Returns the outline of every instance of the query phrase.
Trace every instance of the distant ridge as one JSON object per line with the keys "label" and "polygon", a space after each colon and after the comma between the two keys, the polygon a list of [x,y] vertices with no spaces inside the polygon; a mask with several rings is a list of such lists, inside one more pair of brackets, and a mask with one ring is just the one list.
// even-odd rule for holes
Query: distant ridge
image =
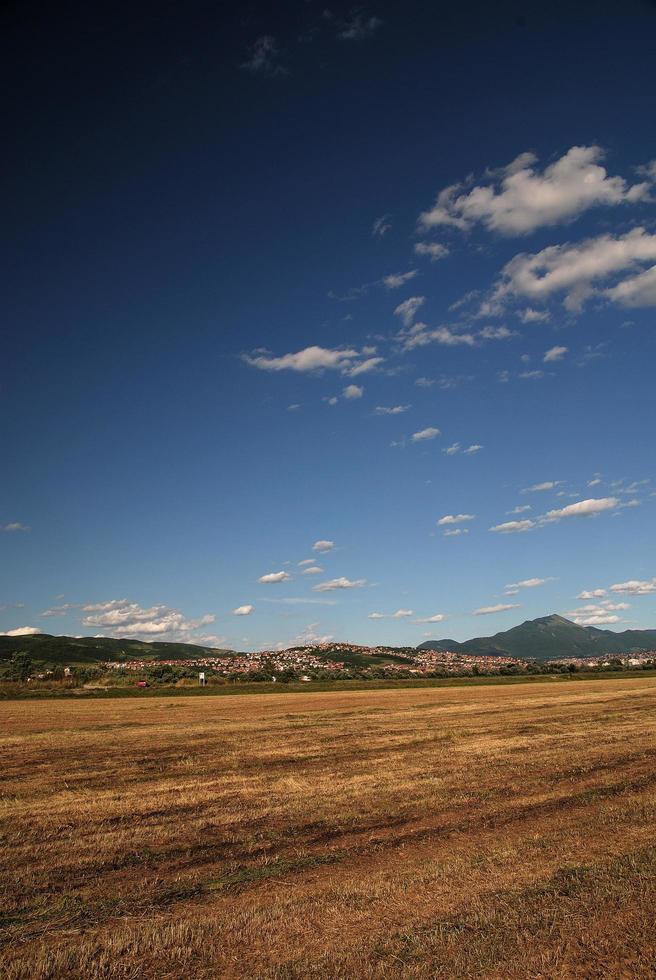
{"label": "distant ridge", "polygon": [[449,639],[427,641],[419,645],[417,649],[428,650],[449,650],[456,652],[484,655],[504,654],[514,657],[543,660],[565,657],[587,657],[656,649],[656,630],[627,630],[620,632],[580,626],[557,614],[526,621],[508,630],[486,637],[477,637],[460,643]]}
{"label": "distant ridge", "polygon": [[[319,655],[356,664],[397,660],[397,652],[407,654],[413,650],[438,650],[480,655],[501,655],[521,659],[545,660],[558,658],[591,657],[634,652],[656,650],[656,630],[628,630],[621,632],[581,626],[555,614],[524,622],[504,632],[459,642],[449,638],[427,641],[416,647],[399,648],[381,645],[370,647],[335,642],[322,645],[307,644],[305,649],[315,649]],[[89,664],[120,660],[185,660],[233,655],[235,651],[200,645],[161,641],[149,642],[126,638],[57,636],[44,633],[35,635],[0,636],[0,662],[9,660],[14,653],[24,651],[37,663],[48,665]]]}

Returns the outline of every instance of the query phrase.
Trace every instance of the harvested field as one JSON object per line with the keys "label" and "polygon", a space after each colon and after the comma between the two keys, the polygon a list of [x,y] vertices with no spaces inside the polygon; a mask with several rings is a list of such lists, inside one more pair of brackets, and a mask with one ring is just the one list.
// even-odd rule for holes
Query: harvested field
{"label": "harvested field", "polygon": [[319,978],[584,977],[656,977],[656,938],[652,924],[656,895],[656,677],[563,683],[246,696],[79,701],[4,702],[0,706],[2,857],[0,975],[7,980],[55,978]]}

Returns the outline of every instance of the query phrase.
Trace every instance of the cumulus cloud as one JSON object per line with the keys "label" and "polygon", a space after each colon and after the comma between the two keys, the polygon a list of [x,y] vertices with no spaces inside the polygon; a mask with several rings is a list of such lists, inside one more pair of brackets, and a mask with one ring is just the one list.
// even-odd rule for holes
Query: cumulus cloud
{"label": "cumulus cloud", "polygon": [[546,363],[550,363],[561,360],[568,352],[568,348],[563,346],[554,346],[545,352],[542,360]]}
{"label": "cumulus cloud", "polygon": [[596,499],[592,498],[584,500],[568,505],[563,508],[548,511],[542,519],[547,522],[558,521],[565,518],[576,517],[589,517],[608,510],[614,509],[619,506],[620,501],[614,497]]}
{"label": "cumulus cloud", "polygon": [[312,550],[316,552],[323,553],[330,551],[334,548],[334,542],[329,540],[324,540],[320,539],[315,542],[312,547]]}
{"label": "cumulus cloud", "polygon": [[418,311],[425,302],[425,297],[421,296],[412,296],[401,303],[394,309],[394,314],[400,318],[405,327],[409,327],[412,323]]}
{"label": "cumulus cloud", "polygon": [[318,346],[311,346],[294,353],[290,353],[277,357],[267,352],[260,351],[250,355],[244,355],[243,359],[250,365],[259,369],[274,372],[289,370],[299,372],[317,372],[325,370],[335,370],[351,376],[373,370],[382,362],[383,358],[370,356],[375,353],[375,348],[365,348],[360,351],[348,347],[336,348],[325,348]]}
{"label": "cumulus cloud", "polygon": [[417,443],[434,439],[441,435],[440,429],[433,427],[428,427],[412,434],[411,439],[412,443]]}
{"label": "cumulus cloud", "polygon": [[397,289],[413,279],[418,275],[418,270],[414,269],[403,273],[390,274],[384,277],[382,281],[384,286],[389,290]]}
{"label": "cumulus cloud", "polygon": [[468,522],[474,520],[476,515],[464,513],[453,515],[449,514],[444,516],[437,521],[437,526],[456,525],[464,522]]}
{"label": "cumulus cloud", "polygon": [[5,636],[23,636],[40,634],[43,631],[39,628],[28,626],[23,626],[4,632],[0,632],[0,635]]}
{"label": "cumulus cloud", "polygon": [[627,278],[613,287],[606,290],[604,294],[610,300],[626,307],[647,307],[656,306],[656,265],[647,270]]}
{"label": "cumulus cloud", "polygon": [[619,602],[613,602],[609,600],[605,600],[599,603],[589,604],[569,611],[564,615],[573,620],[577,625],[584,626],[593,626],[617,623],[621,620],[616,611],[623,611],[630,608],[629,603]]}
{"label": "cumulus cloud", "polygon": [[530,504],[524,505],[518,505],[511,510],[505,512],[509,515],[515,515],[527,512],[531,510],[532,508]]}
{"label": "cumulus cloud", "polygon": [[302,574],[307,575],[312,575],[321,574],[325,571],[323,568],[317,565],[311,565],[303,569]]}
{"label": "cumulus cloud", "polygon": [[488,615],[502,612],[517,608],[520,608],[520,604],[516,603],[508,604],[499,603],[499,604],[489,606],[481,607],[473,611],[472,615],[479,616],[484,615]]}
{"label": "cumulus cloud", "polygon": [[454,455],[460,452],[461,446],[459,442],[455,442],[450,446],[443,449],[442,452],[450,456]]}
{"label": "cumulus cloud", "polygon": [[360,588],[366,585],[366,579],[349,580],[348,578],[342,576],[319,584],[313,587],[313,591],[320,592],[348,589]]}
{"label": "cumulus cloud", "polygon": [[444,537],[451,537],[460,536],[464,534],[469,534],[469,528],[452,528],[454,529],[444,531],[443,534]]}
{"label": "cumulus cloud", "polygon": [[439,243],[417,242],[414,247],[414,251],[416,255],[429,258],[431,262],[437,261],[449,255],[449,249],[444,245]]}
{"label": "cumulus cloud", "polygon": [[192,635],[198,629],[215,621],[215,615],[207,614],[197,618],[188,618],[180,611],[163,604],[159,604],[149,607],[141,607],[138,603],[125,599],[120,599],[92,604],[86,604],[82,608],[86,615],[82,619],[82,627],[102,628],[106,634],[127,637],[155,638],[185,642],[197,642],[201,639]]}
{"label": "cumulus cloud", "polygon": [[4,525],[1,529],[5,532],[11,533],[22,532],[27,532],[31,530],[30,526],[24,524],[20,522],[11,522]]}
{"label": "cumulus cloud", "polygon": [[607,594],[607,590],[602,588],[591,590],[585,590],[578,594],[577,598],[581,600],[590,600],[603,597]]}
{"label": "cumulus cloud", "polygon": [[423,230],[447,225],[465,231],[480,223],[489,230],[508,236],[527,234],[537,229],[572,220],[593,206],[629,204],[648,198],[649,182],[630,185],[621,177],[611,177],[600,163],[605,153],[599,146],[573,146],[559,159],[540,171],[537,167],[537,157],[531,153],[523,153],[505,167],[491,172],[486,183],[473,186],[460,183],[449,186],[439,193],[433,206],[419,216],[419,225]]}
{"label": "cumulus cloud", "polygon": [[460,346],[474,347],[476,343],[476,338],[474,334],[444,325],[432,329],[422,322],[418,322],[413,325],[409,322],[406,326],[406,330],[399,334],[398,339],[402,341],[404,350],[408,351],[431,344],[436,344],[449,347]]}
{"label": "cumulus cloud", "polygon": [[288,581],[293,577],[288,572],[284,571],[267,573],[259,577],[257,581],[262,584],[276,584]]}
{"label": "cumulus cloud", "polygon": [[443,621],[448,617],[444,614],[434,614],[434,615],[417,619],[413,621],[418,624],[425,624],[438,623]]}
{"label": "cumulus cloud", "polygon": [[358,399],[362,397],[364,393],[364,388],[355,384],[351,384],[343,388],[342,394],[345,399],[349,400],[353,400]]}
{"label": "cumulus cloud", "polygon": [[656,577],[649,580],[631,580],[620,583],[616,583],[610,586],[610,591],[614,593],[618,593],[636,596],[648,595],[656,592]]}
{"label": "cumulus cloud", "polygon": [[489,531],[502,534],[521,533],[529,531],[536,527],[536,523],[532,520],[528,519],[522,519],[524,520],[506,522],[490,527]]}
{"label": "cumulus cloud", "polygon": [[232,611],[233,615],[240,616],[245,616],[249,615],[253,612],[254,606],[251,604],[246,604],[237,607]]}
{"label": "cumulus cloud", "polygon": [[462,451],[466,455],[473,455],[481,451],[484,447],[479,444],[472,444]]}
{"label": "cumulus cloud", "polygon": [[547,321],[550,317],[550,312],[543,310],[536,310],[530,307],[523,310],[517,311],[517,315],[523,323],[529,323]]}
{"label": "cumulus cloud", "polygon": [[[578,312],[586,301],[597,292],[599,282],[656,259],[656,234],[650,234],[640,226],[622,235],[615,237],[609,234],[587,239],[579,243],[550,246],[534,254],[519,253],[506,264],[489,300],[482,303],[480,315],[499,315],[509,300],[527,299],[544,303],[557,293],[563,295],[565,307],[572,312]],[[652,289],[656,280],[656,271],[652,268],[605,289],[601,295],[612,301],[627,306],[651,306],[654,298]]]}
{"label": "cumulus cloud", "polygon": [[398,405],[389,407],[385,406],[377,406],[374,410],[374,415],[385,416],[390,416],[402,414],[408,411],[411,407],[411,405],[407,404],[405,405]]}

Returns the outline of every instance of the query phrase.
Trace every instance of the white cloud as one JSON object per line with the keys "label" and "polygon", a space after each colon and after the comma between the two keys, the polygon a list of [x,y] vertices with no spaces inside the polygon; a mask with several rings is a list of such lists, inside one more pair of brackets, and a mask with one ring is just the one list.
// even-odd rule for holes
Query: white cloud
{"label": "white cloud", "polygon": [[512,521],[503,523],[490,527],[489,531],[503,534],[516,533],[521,533],[529,531],[536,527],[536,523],[534,521],[527,519],[517,521]]}
{"label": "white cloud", "polygon": [[42,629],[30,626],[24,626],[0,633],[1,636],[21,636],[34,635],[42,633]]}
{"label": "white cloud", "polygon": [[311,558],[303,560],[302,560],[297,563],[299,567],[308,565],[312,565],[315,563],[315,559]]}
{"label": "white cloud", "polygon": [[474,520],[476,515],[463,513],[453,515],[445,515],[437,521],[437,526],[456,525],[464,522],[468,522]]}
{"label": "white cloud", "polygon": [[23,524],[19,522],[11,522],[1,527],[1,530],[5,532],[11,533],[22,532],[27,532],[31,530],[30,526]]}
{"label": "white cloud", "polygon": [[472,444],[463,451],[464,454],[469,455],[473,455],[477,453],[484,448],[481,444]]}
{"label": "white cloud", "polygon": [[368,618],[377,620],[382,619],[399,619],[408,618],[414,615],[414,611],[412,610],[400,608],[393,613],[388,614],[384,614],[376,612],[369,614]]}
{"label": "white cloud", "polygon": [[476,343],[476,339],[473,333],[454,331],[450,326],[442,326],[435,328],[429,328],[424,322],[419,322],[413,325],[406,324],[407,329],[399,335],[399,339],[403,341],[404,350],[408,351],[434,343],[444,346],[466,346],[473,347]]}
{"label": "white cloud", "polygon": [[504,587],[507,591],[509,589],[516,590],[526,588],[534,588],[542,585],[552,580],[551,578],[541,578],[536,577],[527,579],[514,583],[510,583]]}
{"label": "white cloud", "polygon": [[577,625],[584,626],[592,626],[616,623],[620,621],[620,617],[615,612],[630,609],[630,604],[623,602],[614,602],[609,600],[605,600],[599,603],[589,604],[570,611],[565,614],[567,617],[572,619]]}
{"label": "white cloud", "polygon": [[656,306],[656,265],[619,283],[615,286],[606,290],[604,295],[612,301],[626,307],[634,308]]}
{"label": "white cloud", "polygon": [[588,481],[587,484],[588,487],[592,487],[601,484],[602,480],[600,478],[596,477]]}
{"label": "white cloud", "polygon": [[502,612],[521,607],[519,603],[506,604],[500,603],[492,606],[481,607],[473,611],[472,615],[479,616],[484,615],[488,615]]}
{"label": "white cloud", "polygon": [[288,572],[284,571],[278,571],[265,574],[258,578],[258,583],[265,584],[276,584],[288,581],[293,577]]}
{"label": "white cloud", "polygon": [[515,515],[519,514],[524,513],[532,509],[531,505],[528,504],[524,505],[518,505],[511,510],[505,512],[509,515]]}
{"label": "white cloud", "polygon": [[456,528],[444,531],[443,536],[448,537],[460,536],[469,533],[469,529],[465,528]]}
{"label": "white cloud", "polygon": [[431,262],[437,261],[449,255],[449,249],[443,244],[437,243],[417,242],[414,247],[414,251],[416,255],[430,258]]}
{"label": "white cloud", "polygon": [[433,427],[429,427],[411,434],[411,442],[416,443],[431,440],[441,435],[440,429]]}
{"label": "white cloud", "polygon": [[382,281],[384,286],[389,290],[397,289],[413,279],[419,274],[417,269],[402,273],[390,274],[384,277]]}
{"label": "white cloud", "polygon": [[511,330],[505,326],[494,327],[488,325],[480,330],[477,335],[484,340],[505,340],[518,335],[516,332]]}
{"label": "white cloud", "polygon": [[372,357],[373,349],[369,348],[359,351],[352,348],[325,348],[318,346],[311,346],[296,352],[276,357],[267,352],[257,352],[251,355],[244,355],[243,359],[250,365],[259,369],[276,372],[286,370],[301,372],[310,372],[326,370],[336,370],[351,376],[374,369],[384,359]]}
{"label": "white cloud", "polygon": [[460,452],[461,446],[459,442],[457,442],[452,444],[452,445],[448,447],[443,449],[442,452],[449,456],[454,455]]}
{"label": "white cloud", "polygon": [[549,319],[550,315],[548,311],[534,309],[529,307],[516,313],[523,323],[541,322]]}
{"label": "white cloud", "polygon": [[610,177],[599,163],[605,154],[599,146],[574,146],[562,157],[541,171],[536,167],[537,159],[533,153],[523,153],[507,166],[491,173],[488,183],[468,188],[462,184],[451,185],[440,192],[433,207],[419,216],[419,226],[426,229],[444,225],[455,227],[465,231],[480,222],[489,230],[510,236],[527,234],[541,227],[550,226],[573,219],[593,206],[632,203],[647,198],[649,186],[646,182],[629,186],[622,177]]}
{"label": "white cloud", "polygon": [[536,380],[544,377],[544,372],[540,370],[534,370],[522,372],[517,376],[521,379]]}
{"label": "white cloud", "polygon": [[[640,226],[621,236],[603,235],[576,243],[550,246],[537,253],[531,254],[519,253],[505,265],[490,300],[482,304],[480,315],[500,314],[509,298],[524,298],[544,302],[557,293],[564,294],[564,307],[573,312],[579,311],[586,300],[595,293],[595,283],[656,258],[656,234],[649,234]],[[643,276],[635,276],[617,284],[603,293],[606,298],[624,305],[652,305],[653,268]]]}
{"label": "white cloud", "polygon": [[372,227],[372,237],[384,237],[391,228],[392,226],[389,214],[385,214],[374,220]]}
{"label": "white cloud", "polygon": [[554,521],[558,521],[564,518],[575,517],[585,517],[592,516],[605,511],[613,509],[619,506],[619,500],[614,497],[596,499],[592,498],[584,500],[568,505],[561,509],[551,510],[546,513],[542,519],[548,522]]}
{"label": "white cloud", "polygon": [[367,617],[372,620],[377,620],[386,618],[385,617],[385,615],[381,613],[375,612],[372,613]]}
{"label": "white cloud", "polygon": [[374,357],[369,357],[364,360],[354,365],[343,372],[349,376],[354,377],[374,371],[384,362],[384,358],[379,356]]}
{"label": "white cloud", "polygon": [[411,405],[408,404],[404,405],[398,405],[390,407],[382,406],[377,406],[374,410],[374,415],[385,416],[390,416],[402,414],[410,409]]}
{"label": "white cloud", "polygon": [[323,568],[317,565],[311,565],[303,569],[302,574],[307,575],[312,575],[321,574],[325,571]]}
{"label": "white cloud", "polygon": [[331,591],[345,589],[362,588],[366,583],[365,579],[350,580],[344,576],[318,584],[313,587],[313,591],[320,592]]}
{"label": "white cloud", "polygon": [[578,616],[573,618],[573,621],[580,626],[593,626],[608,625],[620,622],[620,618],[617,614],[602,613],[600,614],[594,614],[586,616]]}
{"label": "white cloud", "polygon": [[543,481],[545,482],[538,483],[522,489],[521,493],[538,492],[542,492],[551,490],[561,485],[563,481]]}
{"label": "white cloud", "polygon": [[254,606],[251,604],[246,604],[237,607],[232,611],[233,615],[240,616],[245,616],[249,615],[253,612]]}
{"label": "white cloud", "polygon": [[593,599],[600,598],[606,595],[607,589],[599,588],[594,590],[585,590],[578,594],[577,598],[581,600],[589,600]]}
{"label": "white cloud", "polygon": [[344,398],[348,400],[352,400],[361,398],[364,393],[364,388],[354,384],[352,384],[345,387],[342,392]]}
{"label": "white cloud", "polygon": [[294,403],[287,406],[287,411],[292,412],[299,410],[302,406],[298,403]]}
{"label": "white cloud", "polygon": [[550,363],[561,360],[568,351],[568,348],[563,346],[554,346],[545,352],[543,359],[544,363]]}
{"label": "white cloud", "polygon": [[656,593],[656,578],[649,580],[631,580],[624,582],[614,584],[610,586],[610,592],[638,596],[646,595]]}
{"label": "white cloud", "polygon": [[193,635],[194,631],[215,621],[215,615],[207,614],[197,618],[188,618],[179,611],[164,604],[160,604],[149,607],[141,607],[138,603],[124,599],[86,605],[81,608],[88,614],[82,618],[82,627],[102,628],[106,634],[127,637],[157,638],[171,641],[198,642],[200,638]]}
{"label": "white cloud", "polygon": [[331,551],[334,547],[334,542],[329,540],[324,540],[320,539],[315,542],[312,546],[312,550],[316,552],[322,553]]}
{"label": "white cloud", "polygon": [[413,321],[418,311],[425,302],[425,297],[421,296],[412,296],[401,303],[394,309],[394,314],[400,318],[405,327],[409,327]]}
{"label": "white cloud", "polygon": [[434,614],[434,615],[417,619],[413,621],[418,624],[426,624],[443,622],[447,617],[445,614]]}

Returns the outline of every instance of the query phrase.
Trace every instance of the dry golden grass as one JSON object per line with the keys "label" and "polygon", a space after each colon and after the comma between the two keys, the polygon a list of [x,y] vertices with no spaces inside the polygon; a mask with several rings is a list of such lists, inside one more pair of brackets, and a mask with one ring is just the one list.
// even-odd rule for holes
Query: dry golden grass
{"label": "dry golden grass", "polygon": [[56,978],[282,978],[656,977],[656,943],[652,923],[656,892],[656,849],[652,843],[656,805],[656,677],[560,684],[302,694],[83,701],[0,703],[2,861],[0,976],[9,980]]}

